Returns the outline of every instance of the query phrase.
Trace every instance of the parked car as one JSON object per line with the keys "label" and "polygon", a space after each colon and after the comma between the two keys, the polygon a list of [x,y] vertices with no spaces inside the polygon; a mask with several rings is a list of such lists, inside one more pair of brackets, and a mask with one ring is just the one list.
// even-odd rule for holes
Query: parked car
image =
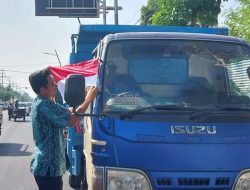
{"label": "parked car", "polygon": [[3,110],[7,110],[9,105],[9,103],[7,102],[0,102],[0,106],[2,109]]}

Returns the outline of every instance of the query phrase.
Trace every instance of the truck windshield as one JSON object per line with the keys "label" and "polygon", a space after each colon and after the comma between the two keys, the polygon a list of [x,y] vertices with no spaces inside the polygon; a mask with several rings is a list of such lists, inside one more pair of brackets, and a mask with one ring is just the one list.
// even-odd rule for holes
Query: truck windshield
{"label": "truck windshield", "polygon": [[217,42],[213,41],[183,40],[123,40],[111,42],[107,47],[104,62],[105,67],[103,95],[103,111],[116,111],[121,112],[138,109],[150,106],[163,105],[177,105],[181,104],[187,107],[202,109],[210,109],[213,107],[231,105],[229,106],[250,107],[250,83],[247,73],[247,69],[250,65],[250,48],[246,45],[237,43]]}

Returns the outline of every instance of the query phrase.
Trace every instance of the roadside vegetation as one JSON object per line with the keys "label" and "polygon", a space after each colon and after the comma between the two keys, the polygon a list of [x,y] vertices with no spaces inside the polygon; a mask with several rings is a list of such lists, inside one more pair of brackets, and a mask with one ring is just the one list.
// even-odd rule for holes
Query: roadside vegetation
{"label": "roadside vegetation", "polygon": [[[223,2],[227,3],[228,0],[148,0],[147,5],[141,7],[141,25],[150,25],[173,26],[185,26],[208,27],[216,27],[218,24],[218,16],[221,12],[221,7]],[[238,8],[231,10],[224,14],[225,20],[225,25],[229,30],[229,35],[245,39],[250,44],[250,0],[238,0],[239,4]]]}
{"label": "roadside vegetation", "polygon": [[0,85],[0,100],[5,102],[6,101],[13,102],[17,99],[21,101],[23,101],[27,102],[32,101],[32,99],[29,95],[29,94],[25,92],[21,92],[23,93],[13,90],[10,86],[4,87]]}
{"label": "roadside vegetation", "polygon": [[225,23],[229,29],[229,35],[234,36],[236,36],[245,39],[249,44],[250,42],[250,1],[248,0],[239,0],[240,4],[240,5],[237,9],[233,10],[231,10],[227,13],[225,17],[226,19]]}

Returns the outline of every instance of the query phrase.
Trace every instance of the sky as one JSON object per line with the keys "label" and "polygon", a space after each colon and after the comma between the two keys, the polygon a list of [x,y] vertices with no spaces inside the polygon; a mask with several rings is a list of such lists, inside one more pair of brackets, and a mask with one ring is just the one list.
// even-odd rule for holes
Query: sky
{"label": "sky", "polygon": [[[14,89],[20,92],[26,92],[30,94],[30,96],[35,97],[35,94],[33,93],[28,81],[28,77],[31,72],[51,66],[59,66],[58,58],[54,55],[46,54],[45,53],[55,54],[55,50],[56,50],[63,66],[69,63],[69,56],[71,49],[71,34],[78,33],[79,23],[76,18],[67,18],[35,16],[35,0],[1,0],[0,11],[0,83],[3,79],[4,86],[11,84]],[[118,5],[123,8],[119,13],[119,24],[126,25],[135,25],[140,17],[140,7],[147,4],[147,0],[118,0]],[[230,0],[222,5],[222,12],[219,16],[219,26],[224,26],[224,18],[223,13],[228,9],[237,7],[238,3],[234,0]],[[99,18],[80,18],[82,24],[103,24],[103,19],[101,14]],[[114,24],[114,18],[113,11],[110,11],[107,16],[107,24]],[[114,0],[106,0],[108,6],[114,6]]]}

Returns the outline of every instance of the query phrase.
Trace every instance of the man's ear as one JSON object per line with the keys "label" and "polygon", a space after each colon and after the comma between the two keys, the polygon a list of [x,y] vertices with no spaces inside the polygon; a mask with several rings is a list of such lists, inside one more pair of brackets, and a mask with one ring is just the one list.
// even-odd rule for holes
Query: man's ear
{"label": "man's ear", "polygon": [[46,95],[46,88],[45,87],[41,87],[39,93],[40,91],[40,95],[43,95],[41,96]]}

